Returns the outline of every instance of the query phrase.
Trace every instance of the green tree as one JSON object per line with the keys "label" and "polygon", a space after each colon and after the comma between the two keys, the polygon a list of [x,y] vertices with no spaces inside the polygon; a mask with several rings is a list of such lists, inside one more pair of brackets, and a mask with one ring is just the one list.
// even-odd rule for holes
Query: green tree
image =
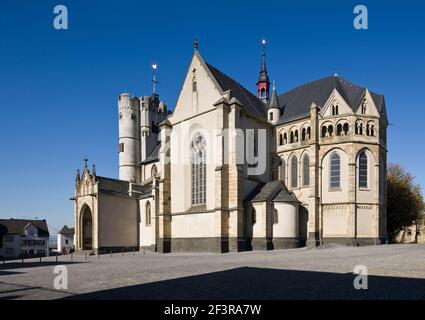
{"label": "green tree", "polygon": [[387,230],[391,240],[399,233],[399,232],[416,223],[421,219],[424,208],[424,202],[421,187],[413,182],[414,177],[401,166],[397,164],[391,164],[388,166],[387,183]]}

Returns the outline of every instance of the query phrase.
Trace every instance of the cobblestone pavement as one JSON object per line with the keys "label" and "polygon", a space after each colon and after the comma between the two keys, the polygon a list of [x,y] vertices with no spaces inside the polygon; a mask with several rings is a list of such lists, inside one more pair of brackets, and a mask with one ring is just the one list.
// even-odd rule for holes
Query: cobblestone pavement
{"label": "cobblestone pavement", "polygon": [[[24,264],[17,262],[8,262],[4,265],[0,265],[0,299],[196,299],[425,299],[425,245],[388,245],[364,247],[300,248],[300,249],[220,254],[194,253],[184,253],[163,254],[142,252],[96,256],[86,258],[82,255],[66,256],[60,256],[58,264],[67,266],[69,283],[67,290],[56,290],[53,285],[56,275],[53,270],[56,265],[54,257],[43,258],[42,264],[38,259],[26,260]],[[366,265],[369,275],[366,290],[355,290],[353,284],[355,277],[353,270],[356,265]]]}

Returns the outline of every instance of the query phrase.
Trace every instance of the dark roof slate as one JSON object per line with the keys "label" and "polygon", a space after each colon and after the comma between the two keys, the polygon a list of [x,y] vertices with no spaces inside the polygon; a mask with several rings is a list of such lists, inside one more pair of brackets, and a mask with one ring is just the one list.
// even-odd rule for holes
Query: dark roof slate
{"label": "dark roof slate", "polygon": [[6,234],[25,234],[25,229],[29,224],[33,224],[38,230],[38,235],[42,237],[49,237],[49,232],[46,220],[34,220],[20,219],[16,219],[10,218],[12,219],[0,219],[0,225],[1,233]]}
{"label": "dark roof slate", "polygon": [[128,194],[129,188],[129,183],[130,182],[111,178],[96,176],[97,180],[99,183],[99,191],[102,192],[111,193]]}
{"label": "dark roof slate", "polygon": [[[338,76],[334,75],[329,77],[310,82],[299,87],[293,89],[283,94],[278,97],[281,108],[283,108],[283,113],[278,122],[282,123],[301,118],[308,115],[310,111],[310,107],[313,102],[322,107],[326,102],[333,90],[336,89],[341,95],[352,109],[354,112],[360,104],[361,100],[364,96],[366,88],[361,87],[347,81]],[[382,111],[383,100],[383,96],[374,92],[370,92],[373,100],[379,111]]]}
{"label": "dark roof slate", "polygon": [[58,232],[58,234],[64,235],[67,236],[72,236],[74,234],[66,225],[62,227]]}
{"label": "dark roof slate", "polygon": [[234,97],[252,114],[262,118],[266,118],[266,109],[264,103],[249,91],[236,81],[231,78],[210,64],[206,63],[207,66],[219,85],[224,92],[230,90],[231,98]]}
{"label": "dark roof slate", "polygon": [[159,152],[161,144],[159,141],[152,151],[146,158],[145,160],[140,163],[145,163],[157,161],[159,160]]}

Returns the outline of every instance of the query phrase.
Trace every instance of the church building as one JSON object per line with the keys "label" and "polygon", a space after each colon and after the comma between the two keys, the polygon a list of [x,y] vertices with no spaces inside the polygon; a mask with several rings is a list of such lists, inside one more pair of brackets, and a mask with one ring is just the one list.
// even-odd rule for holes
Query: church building
{"label": "church building", "polygon": [[94,167],[89,169],[85,158],[84,169],[76,174],[74,204],[76,250],[103,252],[148,248],[160,252],[197,251],[221,252],[280,249],[333,244],[356,246],[380,244],[386,242],[386,209],[385,204],[387,141],[386,131],[388,125],[384,97],[368,89],[351,83],[336,75],[309,82],[282,94],[270,83],[264,46],[255,94],[202,58],[196,41],[194,51],[173,112],[160,99],[155,87],[151,96],[136,97],[124,92],[118,97],[119,151],[119,179],[98,176]]}

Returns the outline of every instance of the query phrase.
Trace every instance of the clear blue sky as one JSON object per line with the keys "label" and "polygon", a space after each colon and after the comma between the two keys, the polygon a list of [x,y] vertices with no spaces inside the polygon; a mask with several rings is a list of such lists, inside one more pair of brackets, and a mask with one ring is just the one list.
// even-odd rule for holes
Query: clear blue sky
{"label": "clear blue sky", "polygon": [[[126,89],[135,95],[151,94],[151,63],[158,63],[159,94],[173,108],[193,50],[193,39],[198,36],[200,53],[206,60],[254,91],[260,65],[260,38],[268,39],[268,68],[271,78],[276,81],[278,91],[282,92],[306,82],[337,73],[347,80],[385,94],[390,122],[389,133],[389,162],[400,163],[417,177],[417,182],[425,186],[425,174],[422,166],[425,162],[425,153],[423,146],[425,111],[424,95],[425,91],[425,6],[424,1],[275,1],[126,1],[87,1],[83,0],[31,1],[1,0],[0,7],[0,96],[1,105],[0,128],[1,153],[0,162],[0,218],[38,217],[48,219],[52,234],[64,224],[73,225],[73,203],[69,199],[73,194],[75,169],[81,167],[84,154],[96,163],[98,175],[118,177],[117,138],[117,96]],[[369,30],[359,31],[353,29],[353,7],[358,4],[366,4],[369,11]],[[57,31],[53,27],[53,7],[65,3],[69,12],[69,29]]]}

